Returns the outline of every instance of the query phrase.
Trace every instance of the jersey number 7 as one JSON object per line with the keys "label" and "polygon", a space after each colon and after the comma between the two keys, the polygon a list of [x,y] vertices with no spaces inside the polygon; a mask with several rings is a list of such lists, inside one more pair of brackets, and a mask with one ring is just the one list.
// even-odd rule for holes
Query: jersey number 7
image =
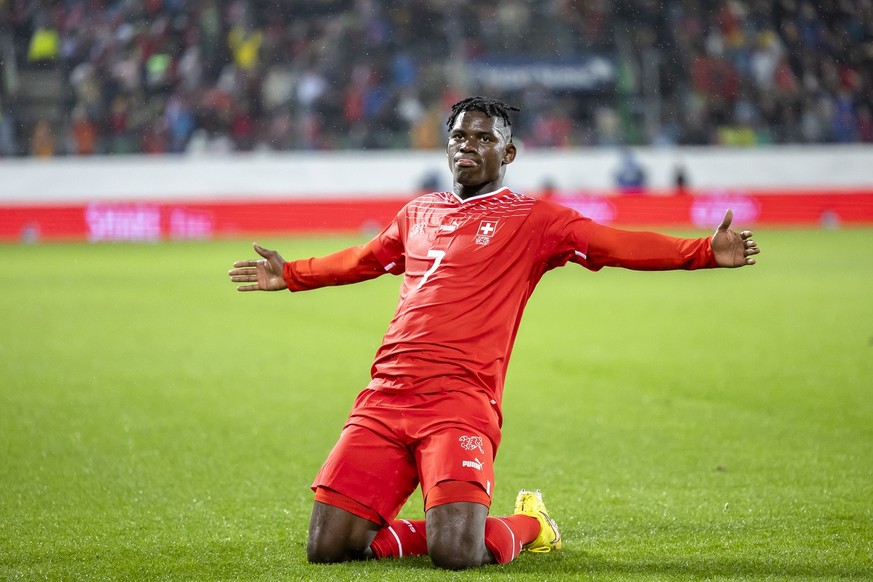
{"label": "jersey number 7", "polygon": [[434,259],[434,263],[423,275],[421,280],[416,288],[417,289],[421,288],[432,274],[436,271],[445,255],[445,251],[430,249],[426,257]]}

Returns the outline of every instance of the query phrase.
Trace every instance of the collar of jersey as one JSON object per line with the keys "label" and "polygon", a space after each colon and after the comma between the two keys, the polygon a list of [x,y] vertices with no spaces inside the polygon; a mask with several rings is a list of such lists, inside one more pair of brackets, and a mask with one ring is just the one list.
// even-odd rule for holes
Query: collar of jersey
{"label": "collar of jersey", "polygon": [[509,188],[505,186],[494,191],[478,195],[465,199],[460,198],[454,191],[450,192],[454,199],[461,204],[465,204],[485,198],[497,195],[504,192],[504,191],[508,192]]}

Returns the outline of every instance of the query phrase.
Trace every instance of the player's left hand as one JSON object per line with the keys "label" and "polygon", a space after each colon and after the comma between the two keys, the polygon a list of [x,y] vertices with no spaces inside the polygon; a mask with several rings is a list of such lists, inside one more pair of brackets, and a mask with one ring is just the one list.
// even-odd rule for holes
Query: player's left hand
{"label": "player's left hand", "polygon": [[234,268],[227,273],[233,282],[248,283],[255,283],[251,285],[242,285],[236,288],[240,291],[274,291],[288,288],[283,276],[283,269],[285,262],[279,253],[273,250],[266,249],[254,242],[253,248],[263,258],[259,260],[238,261],[233,264]]}
{"label": "player's left hand", "polygon": [[757,264],[753,257],[760,252],[756,242],[752,239],[753,233],[747,230],[738,233],[729,229],[733,218],[733,211],[728,209],[723,220],[716,230],[711,240],[711,244],[717,264],[721,267],[733,268]]}

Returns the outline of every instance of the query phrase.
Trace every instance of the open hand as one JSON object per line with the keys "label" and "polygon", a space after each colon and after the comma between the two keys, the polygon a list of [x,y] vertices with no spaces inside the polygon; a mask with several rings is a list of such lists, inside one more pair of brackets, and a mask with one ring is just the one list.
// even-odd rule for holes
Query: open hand
{"label": "open hand", "polygon": [[711,244],[717,263],[720,267],[733,268],[757,264],[753,256],[760,252],[756,242],[752,239],[753,233],[747,230],[738,233],[729,229],[733,218],[733,211],[728,209],[721,224],[717,228],[711,240]]}
{"label": "open hand", "polygon": [[242,285],[238,287],[238,291],[272,291],[288,289],[283,276],[284,259],[275,251],[266,249],[254,242],[253,248],[263,258],[259,260],[252,260],[238,261],[233,264],[234,268],[227,272],[233,282],[244,283],[256,283],[251,285]]}

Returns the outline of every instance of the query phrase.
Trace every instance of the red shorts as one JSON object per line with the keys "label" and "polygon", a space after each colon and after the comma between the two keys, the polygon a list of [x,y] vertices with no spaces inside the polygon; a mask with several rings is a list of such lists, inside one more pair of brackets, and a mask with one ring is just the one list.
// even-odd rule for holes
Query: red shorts
{"label": "red shorts", "polygon": [[[368,390],[359,394],[339,439],[313,482],[312,487],[330,490],[370,509],[385,522],[392,521],[420,483],[427,508],[457,501],[477,501],[490,506],[494,483],[493,463],[500,438],[498,409],[485,393],[456,391],[424,394],[408,394]],[[428,494],[437,484],[449,481],[469,482],[478,486],[486,495],[453,499],[453,489],[441,489],[430,500]],[[329,496],[322,495],[319,500],[332,504]],[[373,520],[357,511],[351,512]]]}

